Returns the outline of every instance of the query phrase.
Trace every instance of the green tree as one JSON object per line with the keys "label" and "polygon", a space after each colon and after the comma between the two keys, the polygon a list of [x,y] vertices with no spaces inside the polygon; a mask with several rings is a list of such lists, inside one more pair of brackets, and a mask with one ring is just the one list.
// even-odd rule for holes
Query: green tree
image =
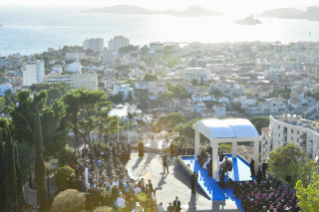
{"label": "green tree", "polygon": [[170,68],[174,67],[177,63],[178,62],[174,59],[169,59],[167,62],[167,66]]}
{"label": "green tree", "polygon": [[280,179],[285,179],[286,175],[296,176],[296,173],[300,171],[297,169],[291,169],[290,164],[298,164],[299,160],[304,158],[304,154],[301,149],[293,144],[292,145],[291,143],[284,146],[279,147],[274,151],[270,152],[269,157],[268,164],[268,168],[272,175]]}
{"label": "green tree", "polygon": [[117,51],[122,54],[125,53],[129,53],[131,51],[137,51],[139,48],[139,46],[130,45],[122,47]]}
{"label": "green tree", "polygon": [[312,175],[312,183],[309,184],[308,187],[304,187],[303,183],[300,179],[297,183],[295,187],[295,188],[297,191],[297,197],[299,201],[298,204],[302,209],[304,211],[311,212],[315,212],[319,211],[319,200],[318,196],[319,180],[319,175],[316,173],[310,173],[314,175]]}
{"label": "green tree", "polygon": [[157,81],[157,75],[147,74],[145,74],[143,80],[144,81]]}
{"label": "green tree", "polygon": [[130,87],[135,88],[135,80],[131,79],[127,79],[126,82],[126,83],[130,85]]}
{"label": "green tree", "polygon": [[15,101],[15,96],[10,89],[9,89],[5,91],[5,95],[4,96],[6,105],[10,105],[10,103]]}
{"label": "green tree", "polygon": [[124,98],[123,92],[117,92],[119,93],[110,97],[109,96],[109,100],[116,104],[120,104],[119,103],[123,102],[123,98]]}
{"label": "green tree", "polygon": [[192,83],[191,81],[192,85],[197,86],[198,86],[198,79],[192,79]]}
{"label": "green tree", "polygon": [[6,202],[7,210],[10,211],[19,211],[18,197],[17,180],[16,170],[15,163],[14,149],[11,137],[11,133],[8,127],[7,126],[6,133],[6,178],[5,182],[6,186],[6,196],[7,204]]}
{"label": "green tree", "polygon": [[166,125],[167,123],[167,116],[160,116],[157,123],[159,125]]}
{"label": "green tree", "polygon": [[129,91],[128,97],[127,100],[129,102],[131,102],[133,99],[132,91]]}
{"label": "green tree", "polygon": [[2,140],[2,137],[0,132],[0,180],[1,184],[0,185],[0,209],[1,211],[5,211],[6,201],[6,185],[5,187],[4,183],[6,179],[5,163],[4,152],[5,144]]}
{"label": "green tree", "polygon": [[17,183],[18,197],[19,211],[23,211],[23,208],[25,205],[26,204],[24,196],[24,181],[22,173],[20,169],[19,160],[18,152],[17,150],[17,146],[15,143],[15,163],[17,179]]}
{"label": "green tree", "polygon": [[46,172],[43,155],[43,144],[41,124],[39,110],[36,106],[35,109],[35,143],[34,141],[35,147],[35,183],[38,189],[39,195],[39,201],[41,211],[46,209],[46,194],[47,190],[46,185]]}
{"label": "green tree", "polygon": [[2,112],[4,110],[5,106],[5,98],[4,97],[0,97],[0,112]]}
{"label": "green tree", "polygon": [[172,89],[173,98],[174,97],[179,98],[181,95],[183,91],[181,87],[179,86],[174,86]]}
{"label": "green tree", "polygon": [[261,133],[261,128],[266,127],[270,126],[269,125],[269,117],[255,116],[250,119],[250,120],[253,125],[254,125],[257,130],[260,135]]}
{"label": "green tree", "polygon": [[87,49],[86,51],[86,55],[90,56],[94,54],[94,51],[91,49]]}
{"label": "green tree", "polygon": [[140,49],[141,53],[142,54],[148,54],[149,49],[147,45],[145,45]]}
{"label": "green tree", "polygon": [[213,88],[212,90],[212,94],[216,97],[222,95],[222,94],[217,88]]}
{"label": "green tree", "polygon": [[173,128],[180,123],[184,123],[186,119],[187,118],[183,115],[179,113],[172,113],[168,115],[167,118],[167,126]]}

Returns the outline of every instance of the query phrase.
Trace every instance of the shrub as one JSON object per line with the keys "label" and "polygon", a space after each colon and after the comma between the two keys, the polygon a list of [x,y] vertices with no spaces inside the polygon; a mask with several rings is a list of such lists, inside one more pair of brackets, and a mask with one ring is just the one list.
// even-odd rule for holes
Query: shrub
{"label": "shrub", "polygon": [[69,164],[74,161],[78,159],[79,156],[78,155],[75,151],[74,148],[70,147],[67,144],[64,150],[63,148],[63,150],[59,152],[58,157],[59,162],[59,166],[63,166],[67,164]]}
{"label": "shrub", "polygon": [[84,207],[86,202],[86,198],[84,194],[74,189],[69,189],[64,191],[63,191],[57,195],[54,199],[54,201],[52,207],[52,212],[78,212],[82,210],[83,210]]}
{"label": "shrub", "polygon": [[58,188],[62,191],[68,188],[69,187],[68,182],[68,180],[67,180],[74,171],[71,167],[67,166],[63,166],[65,167],[59,167],[56,176],[56,183]]}
{"label": "shrub", "polygon": [[110,207],[106,206],[100,206],[102,207],[98,207],[93,211],[96,212],[114,212],[114,209]]}

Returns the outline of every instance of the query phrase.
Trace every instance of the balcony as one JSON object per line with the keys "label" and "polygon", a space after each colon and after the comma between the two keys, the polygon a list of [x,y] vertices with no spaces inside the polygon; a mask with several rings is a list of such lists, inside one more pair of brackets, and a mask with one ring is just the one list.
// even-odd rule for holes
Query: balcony
{"label": "balcony", "polygon": [[304,140],[308,137],[307,136],[306,134],[302,134],[301,136],[300,134],[300,138]]}

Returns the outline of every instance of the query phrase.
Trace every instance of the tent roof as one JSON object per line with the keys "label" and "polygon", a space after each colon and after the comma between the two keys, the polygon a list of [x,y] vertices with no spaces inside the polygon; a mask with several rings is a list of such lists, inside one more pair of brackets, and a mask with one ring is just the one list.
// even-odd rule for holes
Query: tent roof
{"label": "tent roof", "polygon": [[250,121],[246,119],[242,119],[238,118],[239,119],[226,119],[222,120],[218,119],[208,119],[197,121],[194,125],[197,130],[206,137],[211,140],[221,138],[219,139],[228,138],[246,138],[259,137],[259,134],[254,126]]}

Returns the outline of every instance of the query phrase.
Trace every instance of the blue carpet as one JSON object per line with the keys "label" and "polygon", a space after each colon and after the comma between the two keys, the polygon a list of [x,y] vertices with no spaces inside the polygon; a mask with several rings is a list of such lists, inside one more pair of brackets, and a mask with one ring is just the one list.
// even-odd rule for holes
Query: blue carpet
{"label": "blue carpet", "polygon": [[231,200],[231,201],[235,202],[235,203],[239,210],[240,209],[241,211],[245,211],[244,210],[241,206],[241,200],[236,198],[233,194],[233,189],[231,188],[222,188],[221,190],[227,195],[227,199]]}
{"label": "blue carpet", "polygon": [[237,158],[232,158],[233,167],[234,181],[239,181],[238,166],[237,162]]}
{"label": "blue carpet", "polygon": [[216,185],[216,181],[212,178],[208,176],[208,170],[203,169],[200,165],[199,162],[194,160],[194,157],[189,157],[187,158],[183,158],[184,163],[186,164],[198,174],[198,183],[201,187],[202,189],[211,200],[224,200],[226,199],[224,194],[217,184]]}

